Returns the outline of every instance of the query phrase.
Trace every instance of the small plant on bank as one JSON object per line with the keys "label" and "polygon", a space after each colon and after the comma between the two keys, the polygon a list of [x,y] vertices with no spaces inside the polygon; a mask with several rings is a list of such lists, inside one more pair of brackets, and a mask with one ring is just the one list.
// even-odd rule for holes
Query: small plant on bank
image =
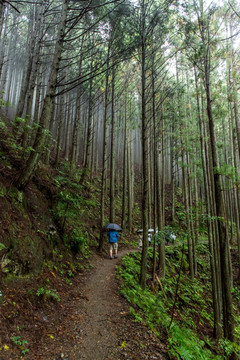
{"label": "small plant on bank", "polygon": [[66,283],[70,286],[72,286],[72,284],[73,284],[69,278],[65,278]]}
{"label": "small plant on bank", "polygon": [[76,254],[80,251],[83,251],[86,246],[86,238],[75,229],[74,229],[70,237],[69,244],[71,251]]}
{"label": "small plant on bank", "polygon": [[0,251],[7,248],[6,247],[6,246],[0,242]]}
{"label": "small plant on bank", "polygon": [[10,337],[13,342],[19,349],[20,350],[22,355],[25,355],[28,351],[29,353],[29,349],[26,346],[28,345],[28,341],[26,340],[22,340],[20,335],[16,336]]}
{"label": "small plant on bank", "polygon": [[74,273],[70,270],[68,270],[67,275],[69,278],[74,277]]}
{"label": "small plant on bank", "polygon": [[5,91],[0,91],[0,109],[12,106],[10,102],[7,102],[7,101],[3,99],[5,93],[3,92]]}
{"label": "small plant on bank", "polygon": [[45,303],[48,300],[56,300],[58,302],[62,301],[61,300],[59,296],[55,290],[46,288],[45,287],[41,287],[37,290],[36,295],[41,298],[42,298]]}

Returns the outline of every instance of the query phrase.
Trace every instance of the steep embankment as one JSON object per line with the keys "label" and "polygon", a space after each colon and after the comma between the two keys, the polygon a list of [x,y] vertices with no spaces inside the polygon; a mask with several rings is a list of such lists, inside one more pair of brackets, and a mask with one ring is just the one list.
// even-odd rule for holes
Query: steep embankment
{"label": "steep embankment", "polygon": [[44,263],[53,259],[56,253],[62,253],[70,262],[73,254],[84,251],[89,246],[96,245],[96,233],[99,229],[97,222],[99,211],[99,186],[97,177],[96,182],[87,189],[79,184],[80,171],[76,171],[72,175],[66,163],[62,163],[56,168],[40,163],[36,172],[24,191],[19,191],[15,185],[15,181],[19,175],[28,156],[28,150],[23,148],[14,135],[12,127],[7,121],[0,120],[0,238],[0,261],[1,269],[0,276],[4,277],[8,274],[18,275],[38,274],[42,270]]}
{"label": "steep embankment", "polygon": [[51,257],[53,246],[61,242],[60,236],[56,230],[53,237],[50,232],[50,225],[54,225],[54,218],[52,210],[52,200],[57,194],[58,190],[54,179],[57,173],[49,167],[41,166],[36,175],[24,191],[19,191],[14,185],[16,179],[22,166],[27,157],[27,153],[23,149],[17,142],[10,124],[6,121],[0,120],[0,226],[0,256],[1,274],[4,276],[10,273],[16,275],[20,275],[32,273],[39,273],[45,260]]}

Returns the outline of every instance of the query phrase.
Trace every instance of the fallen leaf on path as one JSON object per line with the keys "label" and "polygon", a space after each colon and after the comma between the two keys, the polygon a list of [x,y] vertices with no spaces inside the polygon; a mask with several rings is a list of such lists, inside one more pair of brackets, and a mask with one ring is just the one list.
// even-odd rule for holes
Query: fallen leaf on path
{"label": "fallen leaf on path", "polygon": [[125,342],[124,340],[120,347],[122,348],[126,348],[127,346],[126,340]]}
{"label": "fallen leaf on path", "polygon": [[50,271],[50,272],[56,279],[56,276],[54,272]]}

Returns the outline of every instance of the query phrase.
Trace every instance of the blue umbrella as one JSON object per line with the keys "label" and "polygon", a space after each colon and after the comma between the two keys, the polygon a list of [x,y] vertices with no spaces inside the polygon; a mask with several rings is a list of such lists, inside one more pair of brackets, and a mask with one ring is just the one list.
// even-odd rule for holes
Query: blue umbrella
{"label": "blue umbrella", "polygon": [[105,228],[109,230],[123,231],[122,230],[122,229],[119,225],[112,223],[110,223],[106,225],[105,224]]}

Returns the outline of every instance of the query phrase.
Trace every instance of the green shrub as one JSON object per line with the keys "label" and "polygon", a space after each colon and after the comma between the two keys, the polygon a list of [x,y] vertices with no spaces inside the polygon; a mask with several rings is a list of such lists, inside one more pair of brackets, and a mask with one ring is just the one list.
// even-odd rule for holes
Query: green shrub
{"label": "green shrub", "polygon": [[84,250],[86,246],[87,238],[81,234],[75,229],[74,229],[70,237],[69,244],[71,251],[75,254],[76,254],[80,251],[82,251]]}
{"label": "green shrub", "polygon": [[61,299],[55,290],[43,287],[42,287],[37,290],[36,295],[42,298],[44,302],[52,299],[58,301],[59,303]]}
{"label": "green shrub", "polygon": [[[126,298],[131,305],[130,310],[130,314],[134,317],[135,321],[140,321],[144,323],[159,337],[167,335],[167,340],[168,352],[170,359],[189,360],[209,360],[213,359],[218,360],[226,358],[221,354],[233,351],[237,351],[237,345],[225,342],[223,347],[218,354],[214,354],[205,346],[210,344],[209,340],[204,341],[200,339],[195,331],[196,325],[193,321],[193,316],[199,313],[199,309],[201,309],[200,315],[208,322],[212,323],[212,313],[208,311],[210,304],[204,298],[204,293],[202,287],[201,288],[198,280],[191,281],[188,275],[182,275],[180,290],[180,295],[181,303],[176,303],[175,311],[181,311],[181,324],[175,319],[171,320],[175,294],[176,284],[176,280],[174,276],[169,276],[169,278],[162,281],[163,286],[167,297],[163,296],[162,292],[154,293],[149,289],[142,290],[139,284],[140,264],[140,254],[135,253],[123,258],[122,267],[118,267],[118,276],[122,281],[121,292]],[[176,264],[171,267],[174,269]]]}
{"label": "green shrub", "polygon": [[17,335],[19,336],[15,336],[11,337],[11,339],[16,346],[20,349],[22,355],[25,355],[28,351],[29,353],[29,349],[25,346],[28,345],[28,341],[27,340],[23,340],[22,341],[21,336]]}

